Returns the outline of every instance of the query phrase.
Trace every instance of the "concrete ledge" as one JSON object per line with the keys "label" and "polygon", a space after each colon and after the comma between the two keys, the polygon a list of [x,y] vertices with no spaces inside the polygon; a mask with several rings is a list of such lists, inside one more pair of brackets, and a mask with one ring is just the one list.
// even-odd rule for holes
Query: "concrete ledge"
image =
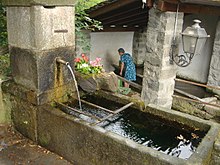
{"label": "concrete ledge", "polygon": [[17,97],[34,105],[42,105],[49,102],[54,101],[59,101],[63,102],[67,101],[68,98],[67,95],[72,95],[75,91],[76,90],[72,80],[70,82],[57,87],[53,89],[50,89],[44,92],[40,93],[37,92],[26,88],[24,86],[17,84],[12,80],[9,80],[2,83],[2,92],[6,94],[9,94],[13,96]]}
{"label": "concrete ledge", "polygon": [[3,4],[7,6],[32,6],[36,5],[49,6],[74,6],[76,4],[76,0],[3,0]]}

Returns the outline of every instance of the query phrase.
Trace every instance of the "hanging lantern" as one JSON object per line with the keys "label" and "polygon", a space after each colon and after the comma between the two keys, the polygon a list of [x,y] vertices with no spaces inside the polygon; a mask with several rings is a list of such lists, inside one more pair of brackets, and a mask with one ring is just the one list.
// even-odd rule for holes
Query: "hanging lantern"
{"label": "hanging lantern", "polygon": [[191,61],[195,54],[200,54],[203,48],[208,37],[210,37],[206,32],[204,28],[201,28],[199,24],[202,22],[199,20],[194,20],[194,24],[190,27],[187,27],[181,34],[182,36],[183,50],[185,54],[183,55],[175,55],[177,56],[173,57],[173,61],[179,66],[184,67],[188,66],[191,62]]}

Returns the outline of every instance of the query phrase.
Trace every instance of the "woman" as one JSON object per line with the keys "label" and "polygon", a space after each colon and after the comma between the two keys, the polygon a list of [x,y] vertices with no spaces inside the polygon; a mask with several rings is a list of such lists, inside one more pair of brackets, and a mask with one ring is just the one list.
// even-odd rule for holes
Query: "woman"
{"label": "woman", "polygon": [[[126,51],[122,48],[120,48],[119,47],[118,52],[120,56],[121,67],[120,68],[120,74],[122,77],[123,69],[125,69],[125,73],[124,78],[130,81],[136,81],[136,72],[135,65],[132,58],[130,54],[124,52]],[[129,83],[124,82],[124,87],[129,87]]]}

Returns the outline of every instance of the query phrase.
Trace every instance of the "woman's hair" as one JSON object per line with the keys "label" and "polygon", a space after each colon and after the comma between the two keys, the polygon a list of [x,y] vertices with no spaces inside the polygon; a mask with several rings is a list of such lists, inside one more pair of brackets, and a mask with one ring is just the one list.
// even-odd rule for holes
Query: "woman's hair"
{"label": "woman's hair", "polygon": [[125,53],[125,50],[123,48],[119,48],[118,51],[120,53]]}

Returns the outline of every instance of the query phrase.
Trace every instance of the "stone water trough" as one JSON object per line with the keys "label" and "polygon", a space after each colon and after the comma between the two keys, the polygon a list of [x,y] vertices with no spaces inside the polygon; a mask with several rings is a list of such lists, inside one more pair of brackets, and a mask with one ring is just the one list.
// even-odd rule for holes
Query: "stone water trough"
{"label": "stone water trough", "polygon": [[144,104],[134,99],[112,92],[102,92],[103,86],[98,86],[100,90],[99,96],[126,105],[132,102],[134,110],[141,110],[146,113],[154,114],[154,116],[170,121],[206,132],[206,134],[193,154],[187,159],[183,159],[171,156],[142,145],[103,128],[98,125],[92,124],[84,120],[66,113],[52,103],[55,99],[59,103],[63,103],[71,94],[76,97],[75,90],[72,79],[66,67],[56,61],[57,57],[61,57],[66,61],[72,61],[75,56],[75,46],[74,42],[75,36],[74,17],[75,13],[74,6],[77,0],[71,0],[65,1],[55,0],[51,1],[47,0],[4,0],[7,7],[7,14],[8,28],[12,73],[12,80],[3,82],[2,89],[6,106],[10,109],[13,123],[15,128],[24,135],[36,142],[40,145],[62,156],[74,164],[85,165],[153,165],[208,165],[212,158],[213,146],[216,138],[219,132],[219,126],[215,123],[207,121],[185,114],[153,105],[149,105],[145,108],[140,108]]}
{"label": "stone water trough", "polygon": [[188,160],[174,157],[164,154],[147,147],[140,145],[129,139],[125,138],[110,131],[108,131],[99,126],[90,124],[81,119],[69,115],[64,113],[58,109],[46,104],[39,109],[38,117],[37,132],[38,142],[43,146],[61,155],[71,162],[79,164],[120,164],[171,164],[175,165],[180,164],[189,164],[193,165],[198,164],[208,164],[211,158],[210,152],[211,153],[215,138],[219,130],[217,126],[213,123],[206,121],[184,114],[174,111],[166,109],[153,105],[149,105],[144,111],[147,113],[152,113],[160,118],[164,118],[192,127],[198,128],[203,131],[208,132],[196,150]]}
{"label": "stone water trough", "polygon": [[[168,109],[163,108],[154,105],[150,105],[143,109],[142,110],[146,113],[153,114],[161,118],[188,126],[189,127],[200,129],[202,131],[207,132],[194,153],[186,160],[168,155],[137,143],[129,139],[107,130],[97,125],[92,124],[81,119],[65,113],[55,106],[50,104],[45,104],[36,108],[33,107],[25,102],[23,105],[22,100],[17,100],[12,103],[12,116],[17,119],[14,120],[16,128],[24,135],[38,142],[42,146],[62,156],[74,164],[98,165],[109,164],[113,165],[116,164],[120,165],[124,164],[129,165],[127,164],[149,165],[151,164],[164,165],[168,164],[177,165],[185,164],[190,165],[201,165],[209,164],[214,143],[219,131],[218,125],[212,122],[203,120],[192,116]],[[128,97],[120,94],[101,91],[99,91],[98,95],[115,102],[119,102],[125,105],[126,104],[132,101],[135,103],[132,106],[138,110],[141,106],[140,102],[132,100]],[[5,82],[3,86],[7,86],[8,92],[24,96],[24,93],[18,93],[19,89],[14,88]]]}

